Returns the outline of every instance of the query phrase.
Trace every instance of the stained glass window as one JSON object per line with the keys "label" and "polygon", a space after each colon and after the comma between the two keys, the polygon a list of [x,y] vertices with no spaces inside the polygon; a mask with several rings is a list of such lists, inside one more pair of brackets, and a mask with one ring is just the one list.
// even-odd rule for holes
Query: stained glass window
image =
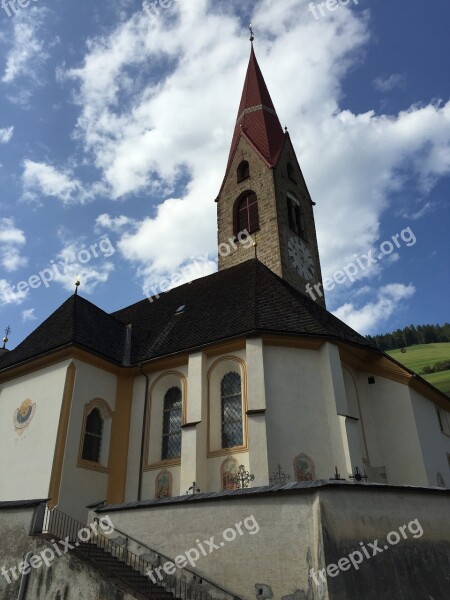
{"label": "stained glass window", "polygon": [[100,457],[103,427],[103,420],[99,409],[94,408],[88,416],[86,420],[84,440],[83,446],[82,459],[98,463],[100,462]]}
{"label": "stained glass window", "polygon": [[180,388],[176,387],[172,387],[166,393],[164,399],[163,422],[162,451],[162,460],[177,458],[181,456],[181,436],[182,414],[182,394]]}
{"label": "stained glass window", "polygon": [[241,376],[237,373],[231,372],[224,376],[221,383],[221,419],[222,441],[222,448],[230,448],[243,445],[243,430],[242,407]]}

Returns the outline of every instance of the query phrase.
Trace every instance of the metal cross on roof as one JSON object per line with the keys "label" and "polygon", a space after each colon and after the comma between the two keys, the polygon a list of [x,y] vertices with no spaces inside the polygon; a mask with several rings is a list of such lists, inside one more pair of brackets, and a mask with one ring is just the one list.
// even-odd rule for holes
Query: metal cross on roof
{"label": "metal cross on roof", "polygon": [[269,483],[272,484],[282,484],[287,483],[287,482],[291,477],[291,476],[284,472],[282,468],[281,464],[278,463],[277,468],[269,479]]}
{"label": "metal cross on roof", "polygon": [[331,478],[329,479],[331,480],[333,480],[340,481],[338,480],[345,481],[345,478],[342,478],[340,474],[338,472],[337,466],[335,466],[335,476]]}
{"label": "metal cross on roof", "polygon": [[186,493],[186,495],[194,495],[201,492],[200,488],[197,485],[195,481],[194,481],[192,485],[188,490]]}
{"label": "metal cross on roof", "polygon": [[361,482],[362,480],[366,480],[366,482],[368,478],[365,472],[363,476],[359,471],[359,467],[355,467],[355,472],[354,474],[349,476],[351,480],[352,479],[356,482]]}
{"label": "metal cross on roof", "polygon": [[11,329],[9,325],[8,325],[6,329],[4,331],[5,335],[3,339],[3,349],[7,348],[6,347],[6,343],[10,340],[9,339],[8,337],[11,332]]}
{"label": "metal cross on roof", "polygon": [[232,479],[232,482],[236,484],[239,489],[248,488],[251,481],[255,479],[254,475],[245,470],[245,466],[240,464],[238,472]]}
{"label": "metal cross on roof", "polygon": [[252,42],[253,42],[255,38],[254,39],[254,34],[253,30],[252,23],[250,23],[248,29],[249,27],[250,35],[251,33],[250,40]]}

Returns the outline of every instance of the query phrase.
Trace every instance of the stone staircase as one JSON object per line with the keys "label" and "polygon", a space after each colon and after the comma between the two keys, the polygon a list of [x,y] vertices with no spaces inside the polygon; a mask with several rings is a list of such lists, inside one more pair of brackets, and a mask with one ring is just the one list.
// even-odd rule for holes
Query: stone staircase
{"label": "stone staircase", "polygon": [[[111,583],[138,600],[242,600],[236,594],[207,579],[201,574],[188,568],[176,569],[176,573],[169,575],[162,567],[171,559],[139,541],[116,529],[112,532],[118,537],[113,538],[100,532],[97,527],[89,533],[89,527],[56,509],[49,510],[45,505],[41,505],[37,511],[33,528],[33,535],[38,535],[55,545],[55,540],[61,540],[61,545],[69,541],[71,548],[69,552],[83,562],[87,563]],[[155,584],[155,575],[152,579],[147,574],[155,571],[157,568],[159,581]],[[87,541],[80,535],[83,531],[88,533]],[[132,544],[134,552],[129,549]]]}
{"label": "stone staircase", "polygon": [[111,553],[98,546],[88,543],[79,543],[79,546],[72,550],[72,554],[81,560],[88,563],[123,591],[133,596],[138,600],[181,600],[181,598],[176,598],[175,594],[166,590],[161,586],[153,584],[149,578]]}

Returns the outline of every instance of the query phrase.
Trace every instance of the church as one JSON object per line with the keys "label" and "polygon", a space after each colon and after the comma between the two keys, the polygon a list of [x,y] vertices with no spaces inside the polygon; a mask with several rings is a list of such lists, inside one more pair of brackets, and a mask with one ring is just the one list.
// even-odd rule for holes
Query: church
{"label": "church", "polygon": [[[378,538],[382,522],[388,530],[419,518],[423,529],[422,554],[436,560],[436,570],[448,563],[448,489],[450,485],[450,398],[378,349],[328,311],[322,293],[314,301],[307,289],[321,289],[322,279],[314,216],[314,205],[288,132],[282,127],[255,54],[253,43],[224,177],[217,198],[218,248],[229,248],[218,253],[218,271],[109,314],[75,292],[14,350],[0,349],[0,506],[37,501],[83,523],[107,511],[118,528],[137,543],[172,557],[195,539],[253,513],[261,531],[238,548],[238,540],[199,567],[201,574],[224,587],[223,597],[307,599],[324,598],[444,598],[441,584],[428,575],[427,596],[404,595],[392,584],[393,595],[382,596],[369,577],[387,570],[396,579],[387,557],[366,570],[366,579],[356,570],[333,580],[313,579],[307,574],[362,540]],[[419,543],[411,537],[396,548],[399,564],[408,571]],[[412,578],[404,590],[419,589]],[[243,233],[252,243],[241,244]]]}

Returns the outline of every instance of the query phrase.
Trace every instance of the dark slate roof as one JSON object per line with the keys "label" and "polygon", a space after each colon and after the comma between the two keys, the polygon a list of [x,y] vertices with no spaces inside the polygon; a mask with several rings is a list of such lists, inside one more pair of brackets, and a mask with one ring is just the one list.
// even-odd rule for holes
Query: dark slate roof
{"label": "dark slate roof", "polygon": [[[124,323],[133,325],[131,362],[135,363],[246,334],[262,332],[325,336],[338,338],[367,347],[371,347],[367,340],[309,298],[292,287],[256,259],[252,259],[234,267],[213,274],[181,286],[163,294],[152,302],[147,299],[112,314]],[[186,308],[182,314],[176,315],[177,309],[184,304]]]}
{"label": "dark slate roof", "polygon": [[387,493],[391,491],[412,492],[425,492],[431,494],[450,494],[450,489],[445,488],[403,485],[395,485],[380,483],[356,483],[344,480],[334,480],[321,479],[312,481],[293,482],[289,483],[222,491],[201,493],[157,499],[134,501],[118,504],[106,504],[94,511],[98,513],[142,509],[165,505],[183,504],[219,500],[224,498],[233,499],[249,496],[265,496],[275,494],[294,494],[314,492],[324,488],[328,489],[333,488],[345,489],[351,493],[369,489],[373,491],[379,490]]}
{"label": "dark slate roof", "polygon": [[25,508],[38,506],[48,501],[48,497],[44,499],[25,500],[9,501],[0,501],[0,510],[10,509]]}
{"label": "dark slate roof", "polygon": [[[146,299],[109,315],[80,296],[72,296],[14,350],[0,357],[0,370],[74,343],[117,364],[136,364],[155,358],[189,350],[242,335],[264,333],[271,333],[312,336],[340,339],[360,346],[371,347],[367,340],[308,297],[296,290],[257,260],[252,260],[183,285],[150,300]],[[126,342],[126,328],[131,323],[131,353],[128,361]],[[176,314],[178,308],[184,305],[186,309],[180,314]]]}
{"label": "dark slate roof", "polygon": [[121,365],[124,354],[125,336],[125,327],[122,323],[87,300],[77,295],[73,295],[67,300],[19,345],[15,349],[0,357],[0,370],[72,344],[75,344]]}

